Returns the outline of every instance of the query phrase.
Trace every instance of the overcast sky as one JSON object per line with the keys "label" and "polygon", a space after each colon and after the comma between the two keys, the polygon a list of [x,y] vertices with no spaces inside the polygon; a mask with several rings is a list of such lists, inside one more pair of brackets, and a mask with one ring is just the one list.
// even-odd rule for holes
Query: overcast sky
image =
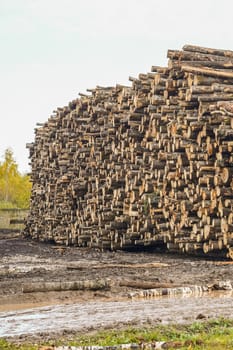
{"label": "overcast sky", "polygon": [[0,0],[0,97],[1,107],[0,146],[0,161],[6,148],[10,147],[13,151],[21,172],[30,171],[26,142],[34,141],[34,130],[37,122],[45,122],[57,107],[67,105],[69,101],[78,97],[78,93],[99,85],[129,84],[127,77],[150,71],[151,65],[165,65],[167,61],[166,55],[167,49],[181,49],[184,44],[192,44],[233,50],[233,0],[196,0],[192,2],[185,0],[32,0]]}

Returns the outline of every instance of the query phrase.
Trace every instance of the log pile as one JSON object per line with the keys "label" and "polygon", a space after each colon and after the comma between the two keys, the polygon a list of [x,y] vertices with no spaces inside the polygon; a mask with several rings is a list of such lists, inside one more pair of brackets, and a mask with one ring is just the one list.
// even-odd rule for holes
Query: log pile
{"label": "log pile", "polygon": [[219,50],[189,45],[185,45],[182,50],[168,50],[168,67],[152,66],[151,73],[139,74],[138,78],[130,77],[131,86],[100,87],[90,90],[63,108],[58,108],[47,122],[35,129],[35,142],[27,145],[29,149],[32,169],[31,177],[33,185],[30,210],[24,234],[43,241],[53,241],[59,244],[96,247],[103,249],[127,249],[132,247],[165,245],[169,250],[187,252],[222,253],[233,259],[233,69],[233,51]]}

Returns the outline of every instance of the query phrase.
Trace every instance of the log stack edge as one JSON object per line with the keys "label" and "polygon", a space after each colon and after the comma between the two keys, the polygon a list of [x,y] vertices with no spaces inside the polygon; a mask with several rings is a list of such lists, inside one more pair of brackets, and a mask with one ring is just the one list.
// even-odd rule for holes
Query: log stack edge
{"label": "log stack edge", "polygon": [[208,254],[216,252],[233,259],[233,51],[212,49],[190,45],[185,45],[182,50],[168,50],[168,67],[152,66],[151,73],[141,74],[136,78],[130,77],[130,86],[101,87],[97,86],[62,108],[58,108],[46,122],[35,129],[35,141],[27,145],[30,154],[32,187],[30,211],[26,221],[25,235],[43,241],[53,241],[58,244],[94,247],[104,249],[125,249],[137,247],[165,245],[169,250],[188,253],[201,252]]}

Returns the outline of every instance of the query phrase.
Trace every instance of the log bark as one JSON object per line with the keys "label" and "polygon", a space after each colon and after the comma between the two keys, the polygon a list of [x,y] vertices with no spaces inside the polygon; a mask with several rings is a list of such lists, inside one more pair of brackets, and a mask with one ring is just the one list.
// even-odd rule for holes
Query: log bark
{"label": "log bark", "polygon": [[64,282],[66,281],[55,282],[57,281],[51,282],[35,282],[24,284],[22,288],[22,292],[25,293],[48,292],[53,291],[61,291],[82,290],[105,290],[110,289],[110,281],[108,280],[95,280],[93,281],[87,280],[83,281],[70,281]]}
{"label": "log bark", "polygon": [[178,285],[175,285],[171,283],[150,282],[146,281],[136,280],[129,281],[131,280],[124,280],[126,281],[121,281],[119,284],[119,286],[132,288],[141,289],[152,289],[163,288],[167,288],[178,287]]}
{"label": "log bark", "polygon": [[185,64],[181,66],[181,68],[183,71],[195,74],[204,75],[217,78],[229,78],[233,79],[233,69],[232,71],[228,70],[219,70],[208,68],[197,67]]}
{"label": "log bark", "polygon": [[218,56],[233,57],[233,51],[229,50],[218,49],[202,47],[201,46],[189,45],[184,45],[183,48],[184,51],[195,52],[206,54],[209,54]]}

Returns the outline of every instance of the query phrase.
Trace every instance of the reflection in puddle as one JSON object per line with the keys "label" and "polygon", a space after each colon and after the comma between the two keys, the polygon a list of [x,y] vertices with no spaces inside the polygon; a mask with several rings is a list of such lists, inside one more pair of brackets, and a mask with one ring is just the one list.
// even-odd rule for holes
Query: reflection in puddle
{"label": "reflection in puddle", "polygon": [[[142,290],[128,293],[128,296],[133,299],[149,299],[165,297],[181,297],[185,298],[190,297],[200,297],[204,296],[213,297],[219,297],[227,295],[228,296],[233,295],[233,291],[231,283],[228,281],[224,282],[221,282],[217,285],[211,286],[196,286],[198,285],[193,286],[179,287],[174,288],[154,289]],[[219,284],[221,283],[221,287]]]}

